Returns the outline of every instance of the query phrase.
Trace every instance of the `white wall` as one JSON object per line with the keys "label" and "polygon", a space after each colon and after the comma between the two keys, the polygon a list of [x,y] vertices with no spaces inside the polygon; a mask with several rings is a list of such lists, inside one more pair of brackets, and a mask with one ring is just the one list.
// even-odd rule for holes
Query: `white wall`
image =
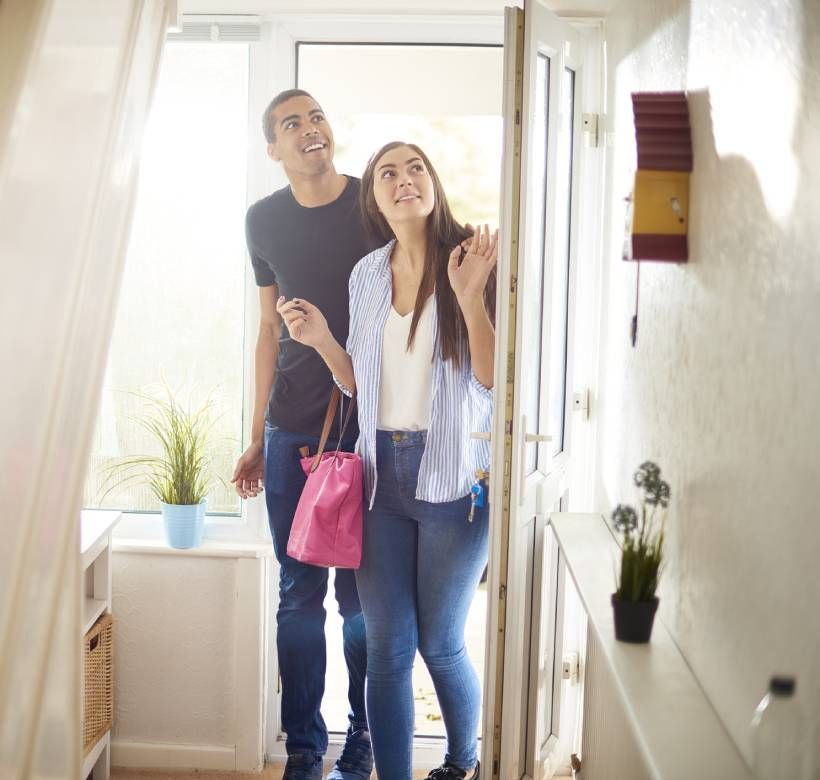
{"label": "white wall", "polygon": [[[820,702],[820,484],[817,453],[820,431],[820,7],[816,0],[623,0],[607,19],[609,167],[607,206],[609,247],[605,259],[601,336],[604,359],[599,380],[597,506],[604,509],[635,497],[630,475],[643,459],[657,460],[671,485],[669,561],[661,593],[661,613],[738,746],[749,757],[749,720],[772,672],[795,673],[803,701]],[[630,91],[689,90],[695,161],[691,193],[690,263],[682,266],[642,263],[637,349],[629,345],[628,330],[635,294],[635,265],[621,262],[625,195],[629,192],[635,160]]]}
{"label": "white wall", "polygon": [[252,770],[262,766],[266,675],[263,664],[267,623],[264,613],[265,557],[233,557],[224,549],[211,558],[201,550],[178,554],[165,548],[155,553],[118,551],[113,556],[114,659],[114,722],[112,732],[112,763],[119,766],[192,767],[205,769]]}
{"label": "white wall", "polygon": [[114,589],[117,656],[114,738],[149,742],[232,745],[235,621],[234,586],[236,561],[228,559],[206,559],[119,554],[115,555]]}

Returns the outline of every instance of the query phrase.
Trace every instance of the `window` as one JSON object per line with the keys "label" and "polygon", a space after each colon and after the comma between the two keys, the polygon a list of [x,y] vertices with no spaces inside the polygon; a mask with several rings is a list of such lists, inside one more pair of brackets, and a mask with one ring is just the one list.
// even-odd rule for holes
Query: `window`
{"label": "window", "polygon": [[460,222],[498,224],[502,126],[501,111],[502,49],[496,46],[344,44],[302,44],[298,46],[298,86],[310,92],[324,108],[334,132],[336,145],[335,160],[337,171],[361,177],[370,156],[384,144],[396,140],[415,143],[427,153],[441,179],[453,213]]}
{"label": "window", "polygon": [[[532,171],[540,175],[533,175],[531,198],[533,203],[527,222],[527,284],[520,294],[526,299],[528,310],[539,313],[538,317],[525,317],[522,323],[523,330],[522,343],[528,346],[523,355],[525,383],[522,392],[522,407],[526,416],[527,430],[541,432],[540,400],[542,387],[540,373],[542,362],[543,338],[545,242],[547,199],[547,168],[548,132],[550,84],[550,60],[539,52],[536,62],[536,83],[534,92],[533,145],[529,152]],[[526,443],[526,475],[536,471],[538,443]]]}
{"label": "window", "polygon": [[557,153],[557,170],[558,182],[556,205],[555,266],[552,285],[550,340],[549,390],[547,416],[548,420],[547,429],[553,437],[549,445],[549,458],[559,454],[564,450],[568,319],[569,315],[569,278],[570,274],[573,171],[572,167],[575,100],[575,71],[565,67],[563,74],[562,105],[561,109]]}
{"label": "window", "polygon": [[[212,456],[215,473],[224,478],[230,475],[242,447],[246,251],[244,243],[244,217],[247,201],[249,43],[197,42],[167,42],[143,149],[133,225],[85,491],[85,506],[136,511],[158,511],[157,501],[143,482],[133,482],[105,493],[106,466],[123,457],[155,452],[155,444],[134,418],[144,411],[144,402],[137,394],[162,394],[164,385],[195,406],[210,396],[216,418],[212,438]],[[208,498],[209,514],[240,515],[240,500],[231,486],[216,482]]]}

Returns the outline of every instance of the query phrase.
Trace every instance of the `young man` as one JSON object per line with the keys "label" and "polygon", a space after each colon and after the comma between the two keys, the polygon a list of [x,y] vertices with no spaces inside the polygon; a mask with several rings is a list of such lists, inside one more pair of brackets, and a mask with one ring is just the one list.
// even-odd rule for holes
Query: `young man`
{"label": "young man", "polygon": [[[356,262],[376,247],[366,237],[358,203],[359,180],[336,172],[333,162],[334,144],[332,131],[318,103],[303,90],[289,90],[276,96],[262,115],[269,158],[281,164],[291,184],[252,205],[246,215],[246,238],[260,296],[260,324],[255,353],[255,402],[250,444],[238,461],[232,480],[241,498],[257,496],[264,484],[269,520],[276,555],[280,565],[280,601],[277,616],[277,646],[282,688],[282,724],[289,756],[283,780],[322,780],[322,759],[329,740],[320,709],[324,688],[326,661],[324,598],[328,580],[328,570],[298,562],[286,554],[287,543],[293,517],[305,479],[300,463],[299,448],[306,445],[315,453],[333,383],[330,373],[316,351],[290,339],[276,311],[277,299],[303,298],[317,304],[325,314],[335,337],[345,344],[348,328],[348,278]],[[363,780],[371,776],[372,758],[364,704],[366,645],[364,624],[353,571],[340,569],[335,574],[335,594],[343,620],[344,654],[349,676],[350,723],[343,753],[328,776],[328,780]],[[358,434],[353,418],[341,447],[351,449]]]}

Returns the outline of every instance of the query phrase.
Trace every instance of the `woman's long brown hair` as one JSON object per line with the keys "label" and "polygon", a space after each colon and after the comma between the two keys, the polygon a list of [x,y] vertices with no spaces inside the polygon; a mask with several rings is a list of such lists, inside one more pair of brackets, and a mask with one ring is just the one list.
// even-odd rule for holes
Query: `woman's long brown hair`
{"label": "woman's long brown hair", "polygon": [[[472,234],[453,217],[439,178],[429,159],[417,145],[396,141],[385,145],[372,156],[362,177],[360,195],[361,209],[367,230],[375,237],[386,242],[396,236],[377,206],[374,194],[374,177],[377,164],[384,154],[400,146],[408,146],[421,158],[433,184],[434,196],[434,207],[426,222],[426,255],[422,278],[416,298],[407,347],[412,345],[425,302],[433,292],[436,297],[438,320],[439,346],[443,360],[453,360],[460,368],[469,353],[466,323],[449,281],[448,268],[449,255],[454,248]],[[496,271],[494,267],[484,291],[484,305],[491,319],[495,323]]]}

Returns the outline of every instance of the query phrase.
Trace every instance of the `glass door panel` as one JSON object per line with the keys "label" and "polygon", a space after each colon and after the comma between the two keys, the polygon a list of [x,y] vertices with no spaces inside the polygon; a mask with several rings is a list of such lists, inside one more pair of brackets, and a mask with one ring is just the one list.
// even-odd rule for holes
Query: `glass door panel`
{"label": "glass door panel", "polygon": [[569,279],[572,226],[573,142],[575,99],[575,72],[568,68],[564,68],[562,79],[561,109],[556,158],[557,178],[556,196],[554,201],[555,217],[555,238],[554,267],[551,286],[550,332],[547,405],[546,413],[547,429],[552,438],[547,444],[547,451],[550,458],[560,454],[564,448],[564,438],[567,371],[567,342],[569,299]]}
{"label": "glass door panel", "polygon": [[[524,384],[522,404],[524,408],[528,427],[538,431],[541,414],[541,378],[544,302],[544,274],[545,252],[548,126],[550,63],[548,56],[539,53],[536,61],[535,102],[532,131],[533,141],[530,154],[532,175],[531,188],[532,208],[526,229],[526,284],[522,292],[526,310],[533,313],[523,320],[523,344],[527,346],[522,355]],[[537,442],[528,442],[526,446],[526,475],[530,475],[537,467]]]}

